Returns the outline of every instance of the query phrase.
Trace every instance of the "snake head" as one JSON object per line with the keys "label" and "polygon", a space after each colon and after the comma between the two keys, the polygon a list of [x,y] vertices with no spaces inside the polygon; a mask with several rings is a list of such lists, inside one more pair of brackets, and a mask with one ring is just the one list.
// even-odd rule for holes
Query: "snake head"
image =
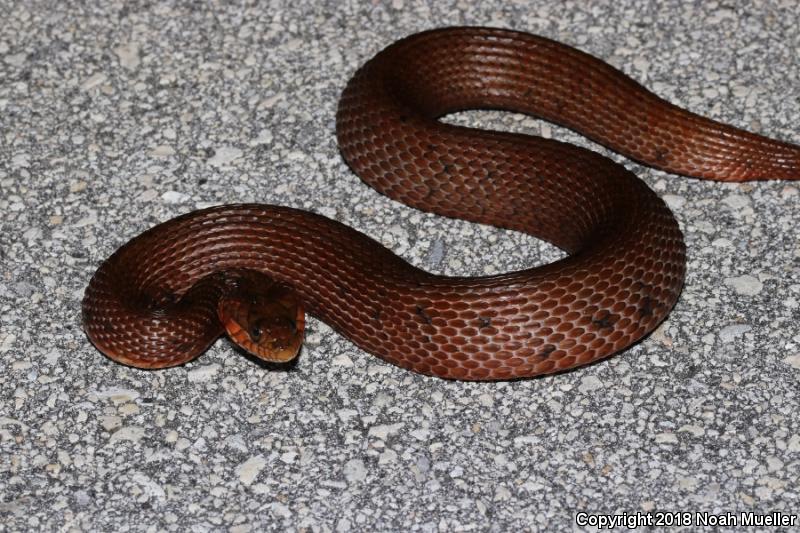
{"label": "snake head", "polygon": [[236,283],[235,290],[219,299],[218,316],[230,339],[247,352],[263,360],[270,362],[288,362],[295,358],[302,344],[304,331],[305,318],[302,304],[294,291],[258,273],[258,282],[250,279]]}

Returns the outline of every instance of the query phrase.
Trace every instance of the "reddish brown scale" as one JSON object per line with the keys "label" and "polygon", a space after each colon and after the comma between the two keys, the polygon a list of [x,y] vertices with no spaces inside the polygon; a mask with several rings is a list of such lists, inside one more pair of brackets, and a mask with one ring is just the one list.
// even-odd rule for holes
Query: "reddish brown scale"
{"label": "reddish brown scale", "polygon": [[560,371],[611,355],[651,332],[666,316],[679,296],[686,268],[682,234],[665,204],[629,171],[594,152],[550,140],[517,134],[483,131],[443,124],[437,118],[447,113],[470,108],[494,108],[528,113],[573,129],[635,160],[675,173],[727,181],[800,178],[800,148],[720,124],[672,106],[605,63],[573,48],[530,34],[495,29],[453,28],[420,33],[395,43],[363,66],[346,86],[337,113],[337,137],[343,157],[364,181],[384,194],[422,210],[530,233],[568,251],[568,258],[542,267],[495,276],[474,278],[437,276],[416,269],[371,239],[343,225],[312,213],[266,205],[229,205],[194,212],[161,224],[129,242],[101,265],[87,289],[83,304],[84,329],[97,347],[115,360],[145,368],[180,364],[201,354],[222,330],[213,311],[222,291],[216,274],[230,269],[254,269],[295,288],[306,308],[363,349],[403,368],[447,378],[478,380],[507,379]]}

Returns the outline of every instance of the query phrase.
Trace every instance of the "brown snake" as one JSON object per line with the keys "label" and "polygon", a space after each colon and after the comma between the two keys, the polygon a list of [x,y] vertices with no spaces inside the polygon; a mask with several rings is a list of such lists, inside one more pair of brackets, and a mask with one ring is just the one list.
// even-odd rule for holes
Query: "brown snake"
{"label": "brown snake", "polygon": [[[156,226],[127,243],[100,266],[86,290],[83,306],[84,328],[94,345],[117,362],[151,369],[181,364],[200,355],[226,328],[254,351],[266,335],[271,348],[284,349],[302,335],[303,307],[368,352],[406,369],[446,378],[494,380],[550,373],[589,363],[624,349],[653,330],[667,315],[681,292],[685,269],[685,248],[679,227],[665,203],[627,169],[594,152],[556,141],[524,135],[472,129],[442,123],[437,118],[457,110],[488,108],[523,112],[572,129],[632,159],[669,172],[724,181],[800,179],[800,147],[752,134],[690,113],[664,101],[606,63],[566,45],[524,33],[486,28],[449,28],[415,34],[386,48],[357,71],[342,94],[336,118],[337,141],[346,162],[365,182],[387,196],[424,211],[529,233],[567,251],[568,257],[545,266],[488,277],[444,277],[415,268],[373,240],[340,223],[312,213],[269,205],[228,205],[192,212]],[[260,308],[272,289],[278,292],[277,319]],[[265,334],[271,320],[279,332]],[[290,299],[289,285],[299,301]]]}

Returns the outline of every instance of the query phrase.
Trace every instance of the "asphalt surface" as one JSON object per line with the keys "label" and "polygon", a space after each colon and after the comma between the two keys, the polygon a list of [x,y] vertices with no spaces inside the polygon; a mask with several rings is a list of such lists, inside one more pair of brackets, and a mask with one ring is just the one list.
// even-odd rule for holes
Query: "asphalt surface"
{"label": "asphalt surface", "polygon": [[[338,95],[355,69],[380,49],[406,34],[442,25],[469,24],[516,28],[561,40],[603,58],[673,102],[727,123],[800,143],[800,13],[795,2],[631,2],[438,2],[290,3],[0,2],[0,188],[0,529],[11,531],[447,531],[588,530],[575,523],[579,513],[623,514],[667,512],[800,514],[800,259],[798,186],[787,182],[724,184],[691,180],[642,167],[614,155],[670,203],[685,234],[689,257],[686,287],[673,313],[657,332],[617,357],[561,375],[507,383],[460,383],[411,374],[366,354],[313,318],[299,363],[286,370],[264,369],[219,340],[205,356],[180,368],[149,372],[120,366],[95,351],[81,330],[79,300],[97,265],[125,241],[159,221],[204,206],[248,200],[310,209],[358,228],[417,265],[438,273],[472,275],[501,272],[553,260],[561,253],[532,238],[416,212],[376,194],[348,170],[335,147],[334,116]],[[463,124],[546,135],[605,151],[570,132],[520,115],[471,111],[447,119]],[[690,524],[669,530],[698,531],[695,514]]]}

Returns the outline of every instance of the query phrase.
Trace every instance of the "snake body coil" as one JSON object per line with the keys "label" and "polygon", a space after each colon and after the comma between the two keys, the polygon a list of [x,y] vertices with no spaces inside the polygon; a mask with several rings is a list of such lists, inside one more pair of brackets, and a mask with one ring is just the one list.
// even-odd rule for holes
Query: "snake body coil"
{"label": "snake body coil", "polygon": [[491,108],[524,112],[573,129],[637,161],[675,173],[727,181],[800,178],[800,148],[723,125],[672,106],[600,60],[554,41],[514,31],[476,28],[451,28],[420,33],[394,43],[362,67],[347,85],[339,105],[336,126],[340,149],[351,168],[367,183],[389,197],[426,211],[525,232],[550,242],[569,253],[567,258],[541,267],[494,276],[472,278],[435,276],[412,266],[363,234],[316,214],[270,205],[229,205],[193,212],[159,225],[129,242],[101,265],[87,289],[83,305],[84,327],[95,346],[114,359],[133,366],[162,367],[183,363],[202,353],[222,332],[214,309],[226,285],[224,271],[257,271],[294,288],[305,308],[363,349],[403,368],[446,378],[485,380],[515,378],[559,371],[598,360],[625,348],[654,329],[674,306],[684,280],[685,250],[679,226],[664,203],[641,181],[623,167],[591,151],[551,140],[447,125],[436,119],[455,110]]}

